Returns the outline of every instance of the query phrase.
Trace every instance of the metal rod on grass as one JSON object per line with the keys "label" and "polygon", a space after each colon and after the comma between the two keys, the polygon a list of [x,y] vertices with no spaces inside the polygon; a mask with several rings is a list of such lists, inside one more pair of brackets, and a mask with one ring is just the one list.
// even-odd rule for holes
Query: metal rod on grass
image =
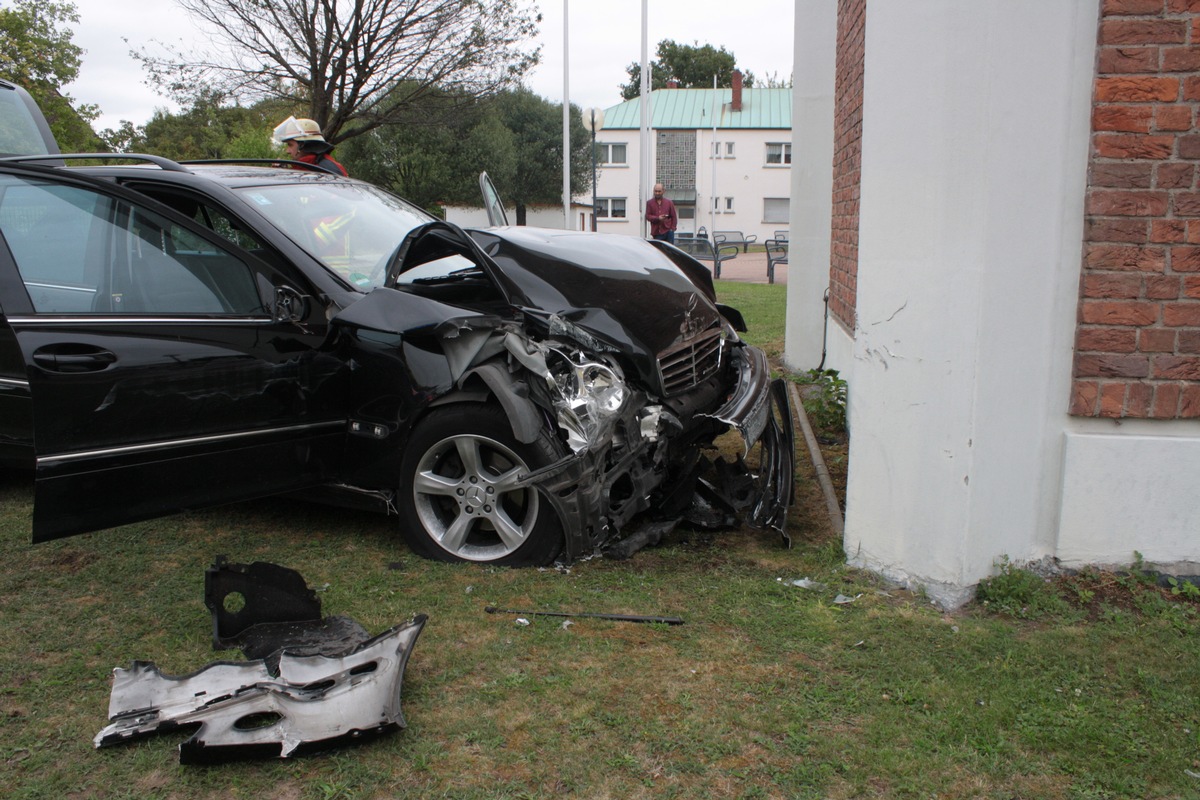
{"label": "metal rod on grass", "polygon": [[528,616],[536,615],[558,617],[574,617],[604,619],[618,621],[645,623],[659,623],[669,625],[684,625],[684,619],[677,617],[645,615],[635,615],[585,612],[579,613],[502,609],[494,606],[486,606],[485,612],[491,614],[501,613]]}

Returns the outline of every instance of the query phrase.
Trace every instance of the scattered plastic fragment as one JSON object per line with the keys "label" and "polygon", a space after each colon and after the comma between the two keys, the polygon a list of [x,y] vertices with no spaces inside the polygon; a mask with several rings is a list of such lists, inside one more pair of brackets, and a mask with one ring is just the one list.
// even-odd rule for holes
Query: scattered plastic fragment
{"label": "scattered plastic fragment", "polygon": [[563,630],[569,629],[575,623],[569,619],[563,621],[561,626]]}
{"label": "scattered plastic fragment", "polygon": [[522,626],[528,626],[531,624],[529,620],[525,618],[518,617],[515,621],[515,624]]}
{"label": "scattered plastic fragment", "polygon": [[834,598],[833,603],[838,604],[846,604],[853,603],[862,596],[862,593],[858,594],[853,597],[849,597],[840,593]]}
{"label": "scattered plastic fragment", "polygon": [[801,579],[791,581],[791,585],[810,590],[820,591],[825,589],[825,585],[821,583],[810,580],[807,576]]}

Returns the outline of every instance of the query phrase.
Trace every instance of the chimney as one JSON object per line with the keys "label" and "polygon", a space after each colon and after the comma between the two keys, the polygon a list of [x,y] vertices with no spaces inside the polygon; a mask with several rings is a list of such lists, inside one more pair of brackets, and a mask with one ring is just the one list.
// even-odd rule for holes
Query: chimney
{"label": "chimney", "polygon": [[672,78],[667,81],[666,88],[671,89],[676,89],[680,86],[677,80]]}
{"label": "chimney", "polygon": [[735,69],[732,73],[732,96],[731,111],[739,113],[742,109],[742,101],[743,77],[741,71]]}

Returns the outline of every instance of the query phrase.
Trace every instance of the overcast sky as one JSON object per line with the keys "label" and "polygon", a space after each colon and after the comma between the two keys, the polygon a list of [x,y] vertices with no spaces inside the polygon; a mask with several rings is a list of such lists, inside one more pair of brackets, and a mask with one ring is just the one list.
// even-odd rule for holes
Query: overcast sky
{"label": "overcast sky", "polygon": [[[73,40],[85,50],[79,79],[66,90],[77,102],[99,104],[102,114],[95,126],[99,129],[116,127],[123,119],[142,126],[159,107],[175,110],[170,102],[145,85],[142,67],[129,56],[129,51],[149,44],[152,39],[185,45],[202,42],[201,35],[171,0],[73,0],[81,16]],[[784,81],[792,75],[794,4],[785,0],[648,0],[649,53],[652,59],[658,41],[669,38],[684,44],[711,44],[736,54],[738,65],[762,79],[771,74]],[[610,106],[620,102],[619,85],[629,80],[624,68],[641,57],[641,0],[569,0],[570,101],[582,108]],[[535,93],[559,103],[563,96],[563,0],[542,0],[538,3],[543,15],[539,41],[542,46],[542,62],[526,82]]]}

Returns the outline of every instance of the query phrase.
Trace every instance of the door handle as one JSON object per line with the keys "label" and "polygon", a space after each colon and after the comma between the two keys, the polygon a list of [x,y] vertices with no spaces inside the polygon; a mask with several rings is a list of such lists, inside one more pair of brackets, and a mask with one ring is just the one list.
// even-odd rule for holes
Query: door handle
{"label": "door handle", "polygon": [[86,345],[57,344],[36,350],[33,354],[33,361],[39,366],[49,371],[69,373],[99,371],[116,362],[117,358],[116,354],[105,349]]}

